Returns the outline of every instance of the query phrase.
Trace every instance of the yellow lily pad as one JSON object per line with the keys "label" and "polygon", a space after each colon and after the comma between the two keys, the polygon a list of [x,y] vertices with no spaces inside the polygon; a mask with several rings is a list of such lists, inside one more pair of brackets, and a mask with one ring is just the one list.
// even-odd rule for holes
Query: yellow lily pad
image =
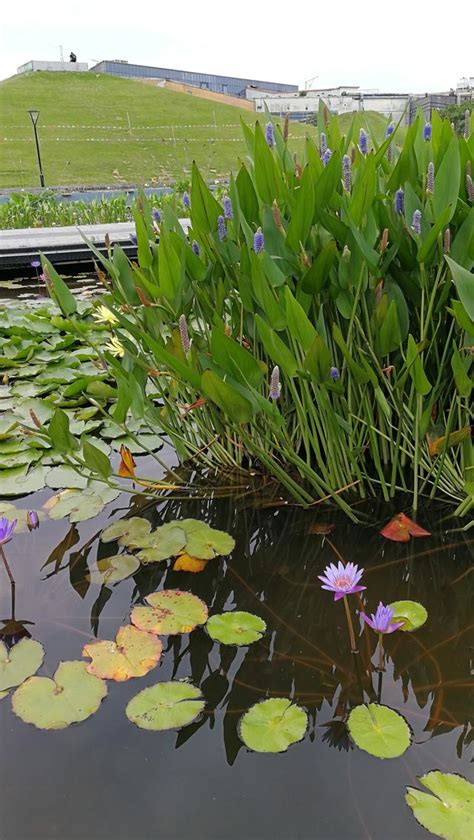
{"label": "yellow lily pad", "polygon": [[127,625],[120,628],[116,636],[116,642],[99,640],[85,645],[82,652],[83,657],[90,657],[92,661],[87,664],[87,672],[103,679],[110,679],[120,682],[135,677],[143,676],[156,667],[160,659],[162,651],[162,644],[158,638],[131,625]]}
{"label": "yellow lily pad", "polygon": [[157,634],[167,634],[171,635],[189,633],[197,626],[206,623],[208,616],[208,606],[196,596],[190,593],[177,590],[164,590],[147,596],[145,600],[149,606],[138,606],[133,609],[131,615],[131,622],[141,630]]}

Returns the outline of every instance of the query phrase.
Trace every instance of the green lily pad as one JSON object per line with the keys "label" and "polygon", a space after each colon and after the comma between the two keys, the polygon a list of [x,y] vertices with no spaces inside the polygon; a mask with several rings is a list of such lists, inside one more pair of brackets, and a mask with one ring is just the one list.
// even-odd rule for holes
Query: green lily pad
{"label": "green lily pad", "polygon": [[187,539],[185,549],[187,554],[198,559],[211,559],[218,555],[226,555],[230,553],[235,546],[235,541],[230,535],[225,532],[212,528],[205,523],[198,520],[189,519],[181,520],[176,523],[179,527],[185,531]]}
{"label": "green lily pad", "polygon": [[58,466],[51,469],[48,474],[46,481],[47,486],[53,489],[65,489],[69,488],[84,489],[87,487],[88,481],[86,477],[79,475],[79,473],[71,467],[67,466]]}
{"label": "green lily pad", "polygon": [[395,711],[385,706],[373,703],[368,705],[359,705],[352,709],[347,720],[348,729],[353,740],[358,747],[374,756],[381,758],[394,758],[403,754],[411,744],[411,731],[405,719]]}
{"label": "green lily pad", "polygon": [[131,615],[131,622],[141,630],[157,634],[167,634],[171,635],[189,633],[197,626],[206,623],[208,616],[208,606],[196,596],[187,592],[169,589],[153,593],[144,599],[150,606],[138,606],[133,609]]}
{"label": "green lily pad", "polygon": [[121,581],[131,576],[140,568],[140,561],[132,555],[128,554],[119,554],[96,561],[97,569],[88,573],[87,577],[91,582],[99,585]]}
{"label": "green lily pad", "polygon": [[272,698],[258,703],[251,707],[241,718],[239,730],[240,737],[247,747],[257,752],[265,752],[276,753],[286,751],[289,746],[301,740],[304,736],[308,721],[306,712],[300,707],[285,698]]}
{"label": "green lily pad", "polygon": [[404,624],[398,629],[410,632],[419,628],[426,622],[428,615],[426,608],[421,604],[417,602],[409,600],[395,601],[389,605],[394,611],[393,622],[404,620]]}
{"label": "green lily pad", "polygon": [[129,702],[126,708],[126,715],[131,722],[143,729],[155,731],[180,728],[189,724],[203,711],[205,705],[199,688],[189,683],[183,682],[163,682],[144,689]]}
{"label": "green lily pad", "polygon": [[104,681],[88,673],[86,663],[81,661],[66,661],[59,664],[53,679],[45,677],[31,677],[16,690],[12,698],[12,708],[15,714],[25,722],[30,723],[41,729],[63,729],[74,723],[85,720],[97,711],[102,700],[107,695],[107,686]]}
{"label": "green lily pad", "polygon": [[44,400],[25,398],[16,398],[15,415],[26,422],[28,426],[32,426],[33,424],[31,416],[32,411],[41,423],[47,423],[51,418],[54,410],[53,406]]}
{"label": "green lily pad", "polygon": [[69,516],[71,522],[80,522],[91,518],[99,514],[105,506],[105,503],[100,496],[93,494],[86,494],[86,491],[82,491],[77,489],[67,489],[58,494],[58,501],[49,511],[50,518],[54,520],[58,520]]}
{"label": "green lily pad", "polygon": [[101,541],[107,543],[118,539],[119,544],[128,547],[139,547],[141,544],[140,540],[149,535],[151,526],[147,519],[139,517],[132,517],[119,520],[113,523],[104,530],[101,535]]}
{"label": "green lily pad", "polygon": [[0,641],[0,690],[10,689],[19,685],[25,680],[36,672],[43,662],[44,654],[44,650],[42,646],[38,641],[26,638],[21,640],[9,650],[4,643]]}
{"label": "green lily pad", "polygon": [[407,803],[412,810],[417,821],[426,829],[432,833],[447,840],[466,840],[470,837],[474,837],[474,785],[460,775],[435,771],[431,771],[418,779],[433,795],[420,791],[416,788],[408,787],[405,799]]}
{"label": "green lily pad", "polygon": [[7,414],[0,418],[0,439],[8,438],[11,436],[18,424],[18,420],[12,415]]}
{"label": "green lily pad", "polygon": [[178,554],[184,548],[186,541],[186,534],[176,523],[172,522],[159,527],[145,538],[140,544],[141,550],[138,555],[141,562],[145,564],[156,562],[160,562]]}
{"label": "green lily pad", "polygon": [[88,657],[92,660],[87,666],[87,672],[103,679],[114,680],[118,682],[125,681],[131,678],[143,676],[156,667],[160,659],[162,651],[162,644],[160,640],[149,633],[144,632],[131,625],[127,625],[120,628],[116,636],[116,642],[99,640],[85,645],[82,652],[83,657]]}
{"label": "green lily pad", "polygon": [[266,629],[266,624],[261,618],[253,614],[242,611],[237,611],[214,615],[207,621],[207,629],[210,636],[213,640],[226,644],[239,645],[247,645],[259,640],[262,636]]}
{"label": "green lily pad", "polygon": [[1,477],[1,490],[2,496],[18,496],[34,492],[41,489],[45,486],[48,469],[44,467],[37,467],[27,472],[27,466],[20,466],[6,470],[2,470]]}

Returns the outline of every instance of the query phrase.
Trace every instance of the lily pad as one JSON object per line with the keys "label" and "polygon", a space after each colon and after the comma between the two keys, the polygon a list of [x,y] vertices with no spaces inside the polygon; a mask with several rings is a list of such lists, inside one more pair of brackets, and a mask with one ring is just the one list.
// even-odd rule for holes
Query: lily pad
{"label": "lily pad", "polygon": [[133,609],[131,615],[131,622],[141,630],[157,634],[167,634],[171,635],[189,633],[197,626],[205,623],[208,617],[208,606],[196,596],[187,592],[169,589],[153,593],[144,599],[150,606],[138,606]]}
{"label": "lily pad", "polygon": [[176,524],[186,532],[186,551],[189,555],[198,559],[211,559],[218,555],[226,555],[230,553],[235,546],[235,540],[227,533],[210,527],[207,523],[191,519],[179,520]]}
{"label": "lily pad", "polygon": [[3,691],[18,686],[25,680],[36,672],[42,664],[44,656],[44,649],[38,641],[27,638],[21,640],[9,650],[4,643],[0,641],[0,690]]}
{"label": "lily pad", "polygon": [[428,615],[426,608],[421,604],[417,602],[409,600],[395,601],[389,605],[394,611],[393,622],[405,621],[399,630],[411,632],[419,628],[426,622]]}
{"label": "lily pad", "polygon": [[374,756],[381,758],[394,758],[403,754],[411,744],[411,731],[405,719],[395,711],[385,706],[373,703],[368,705],[359,705],[352,709],[347,720],[348,729],[353,740],[358,747]]}
{"label": "lily pad", "polygon": [[6,690],[4,691],[0,691],[0,700],[1,700],[8,696],[9,692],[10,691]]}
{"label": "lily pad", "polygon": [[66,661],[59,664],[53,679],[45,677],[31,677],[16,690],[12,698],[12,708],[15,714],[25,722],[30,723],[41,729],[53,730],[65,728],[74,723],[85,720],[97,711],[102,700],[107,695],[107,684],[87,671],[86,663],[81,661]]}
{"label": "lily pad", "polygon": [[237,611],[214,615],[207,621],[207,629],[210,636],[213,640],[226,644],[239,645],[247,645],[259,640],[262,636],[266,629],[266,624],[261,618],[253,614],[243,611]]}
{"label": "lily pad", "polygon": [[61,519],[69,516],[71,522],[78,522],[87,520],[99,514],[105,506],[105,503],[100,496],[93,494],[86,495],[86,491],[82,491],[77,489],[67,489],[58,494],[58,502],[51,509],[49,513],[50,517],[55,520]]}
{"label": "lily pad", "polygon": [[[11,521],[16,519],[17,523],[15,527],[15,534],[24,533],[31,529],[28,528],[27,516],[28,510],[16,508],[14,504],[2,501],[0,501],[0,517],[5,516]],[[39,521],[45,518],[42,511],[35,511]]]}
{"label": "lily pad", "polygon": [[282,698],[272,698],[256,704],[249,709],[241,718],[239,732],[241,738],[247,747],[257,752],[265,752],[276,753],[286,751],[289,746],[301,740],[304,736],[308,721],[306,712],[288,699]]}
{"label": "lily pad", "polygon": [[103,679],[110,679],[120,682],[135,677],[144,676],[158,664],[162,651],[162,644],[160,640],[149,633],[144,632],[130,625],[120,627],[116,637],[116,642],[99,640],[84,646],[82,653],[83,657],[90,657],[92,661],[87,666],[87,672]]}
{"label": "lily pad", "polygon": [[2,483],[1,488],[2,496],[18,496],[36,491],[45,487],[48,469],[43,467],[38,467],[33,469],[28,472],[26,466],[20,466],[10,469],[2,470],[1,479]]}
{"label": "lily pad", "polygon": [[141,562],[145,564],[156,562],[160,562],[178,554],[183,548],[186,542],[186,534],[177,523],[172,522],[159,527],[141,542],[141,550],[138,555]]}
{"label": "lily pad", "polygon": [[63,489],[67,488],[86,489],[88,482],[87,478],[81,475],[75,470],[73,468],[66,465],[67,466],[58,466],[51,469],[47,476],[46,485],[52,489]]}
{"label": "lily pad", "polygon": [[179,728],[192,722],[203,710],[205,705],[199,688],[189,683],[176,681],[160,683],[144,689],[129,702],[126,708],[126,715],[131,722],[143,729],[157,731]]}
{"label": "lily pad", "polygon": [[118,539],[119,544],[128,547],[139,547],[143,538],[149,534],[151,526],[147,519],[139,517],[132,517],[119,520],[113,523],[102,532],[101,541],[107,543]]}
{"label": "lily pad", "polygon": [[420,782],[435,795],[428,794],[415,788],[408,787],[405,799],[407,803],[412,810],[417,821],[426,829],[432,833],[448,840],[466,840],[474,835],[474,785],[460,775],[436,771],[432,771],[418,778]]}
{"label": "lily pad", "polygon": [[128,554],[119,554],[96,561],[97,569],[90,572],[86,577],[93,583],[100,584],[114,583],[126,579],[135,573],[140,566],[139,560],[132,555]]}

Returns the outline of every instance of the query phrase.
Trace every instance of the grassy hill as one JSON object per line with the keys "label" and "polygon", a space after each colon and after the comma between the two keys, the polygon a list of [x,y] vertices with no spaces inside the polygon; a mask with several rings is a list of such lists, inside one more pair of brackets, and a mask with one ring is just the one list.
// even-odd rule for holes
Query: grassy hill
{"label": "grassy hill", "polygon": [[[1,148],[0,153],[0,187],[29,187],[38,185],[38,174],[32,128],[27,111],[34,108],[40,111],[38,126],[46,185],[97,185],[161,183],[188,176],[194,158],[207,179],[226,177],[246,151],[240,126],[240,117],[251,124],[256,120],[253,113],[234,107],[147,85],[137,81],[89,73],[32,73],[14,77],[0,83]],[[302,150],[305,134],[313,128],[292,123],[290,129],[290,143],[295,152]],[[360,123],[380,134],[386,121],[379,115],[362,114]]]}

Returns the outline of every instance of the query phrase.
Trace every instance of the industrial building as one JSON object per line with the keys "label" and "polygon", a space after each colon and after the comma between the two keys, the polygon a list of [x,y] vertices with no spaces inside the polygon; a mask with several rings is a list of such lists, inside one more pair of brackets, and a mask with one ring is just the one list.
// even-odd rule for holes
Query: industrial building
{"label": "industrial building", "polygon": [[221,75],[210,74],[135,64],[120,60],[104,60],[90,68],[91,72],[98,73],[105,73],[133,79],[155,79],[182,83],[203,89],[236,97],[245,98],[245,92],[248,87],[255,87],[270,93],[282,92],[289,93],[298,91],[297,85],[287,84]]}

